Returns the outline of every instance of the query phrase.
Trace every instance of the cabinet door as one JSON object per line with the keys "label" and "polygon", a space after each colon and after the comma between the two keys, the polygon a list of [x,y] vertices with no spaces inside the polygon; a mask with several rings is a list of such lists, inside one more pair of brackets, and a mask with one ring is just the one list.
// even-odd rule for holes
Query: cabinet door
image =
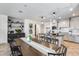
{"label": "cabinet door", "polygon": [[0,43],[7,43],[7,26],[8,28],[7,23],[8,23],[7,20],[7,16],[3,15],[0,15]]}

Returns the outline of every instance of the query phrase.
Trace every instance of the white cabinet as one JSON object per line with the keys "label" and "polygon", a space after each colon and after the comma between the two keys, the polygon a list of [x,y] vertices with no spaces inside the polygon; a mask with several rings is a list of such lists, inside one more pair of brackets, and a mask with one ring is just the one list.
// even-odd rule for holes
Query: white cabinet
{"label": "white cabinet", "polygon": [[7,22],[8,24],[7,19],[8,19],[6,15],[0,15],[0,43],[7,43]]}

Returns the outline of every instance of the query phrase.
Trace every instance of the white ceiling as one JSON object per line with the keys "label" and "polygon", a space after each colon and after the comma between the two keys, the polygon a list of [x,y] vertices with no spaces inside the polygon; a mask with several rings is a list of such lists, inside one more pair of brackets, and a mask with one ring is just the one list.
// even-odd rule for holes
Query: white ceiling
{"label": "white ceiling", "polygon": [[[71,16],[71,12],[68,10],[71,8],[78,8],[79,11],[78,4],[76,3],[71,3],[73,4],[69,3],[25,3],[27,4],[23,3],[0,3],[0,14],[6,14],[6,15],[18,18],[23,19],[28,19],[26,18],[33,19],[40,19],[41,16],[44,16],[48,18],[52,18],[54,16],[50,15],[55,11],[56,13],[56,17],[61,16],[63,18]],[[19,13],[19,11],[20,11],[20,12]],[[23,13],[20,13],[21,12]]]}

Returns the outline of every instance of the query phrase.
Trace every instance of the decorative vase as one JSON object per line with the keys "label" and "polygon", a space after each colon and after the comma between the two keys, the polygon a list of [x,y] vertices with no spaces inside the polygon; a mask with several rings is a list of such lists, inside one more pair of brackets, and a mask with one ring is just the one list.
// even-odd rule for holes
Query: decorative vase
{"label": "decorative vase", "polygon": [[27,39],[30,43],[32,40],[32,36],[30,34],[27,38]]}

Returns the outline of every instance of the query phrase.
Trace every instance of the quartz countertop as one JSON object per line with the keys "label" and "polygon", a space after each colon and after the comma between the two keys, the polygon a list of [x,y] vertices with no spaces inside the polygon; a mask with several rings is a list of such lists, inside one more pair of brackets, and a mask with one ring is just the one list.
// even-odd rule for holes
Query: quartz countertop
{"label": "quartz countertop", "polygon": [[31,46],[45,55],[48,55],[48,53],[56,53],[55,50],[52,49],[42,45],[43,44],[36,43],[38,42],[30,41],[30,42],[26,40],[28,39],[25,38],[19,38],[22,40],[27,44]]}

